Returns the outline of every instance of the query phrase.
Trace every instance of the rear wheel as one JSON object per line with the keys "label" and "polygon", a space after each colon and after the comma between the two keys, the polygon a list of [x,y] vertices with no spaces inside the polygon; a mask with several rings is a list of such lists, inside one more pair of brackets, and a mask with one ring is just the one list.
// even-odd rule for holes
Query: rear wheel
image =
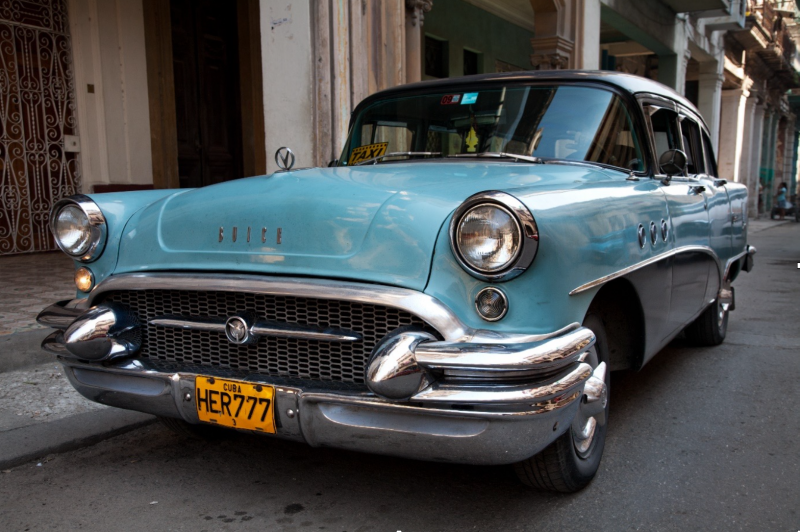
{"label": "rear wheel", "polygon": [[608,409],[608,344],[602,320],[597,315],[588,315],[584,322],[584,326],[592,330],[596,337],[596,343],[590,351],[586,361],[596,370],[586,386],[576,415],[570,428],[550,445],[538,454],[514,465],[517,476],[524,484],[537,489],[570,493],[584,488],[594,477],[598,470],[604,447],[607,429]]}
{"label": "rear wheel", "polygon": [[685,328],[685,333],[688,341],[694,345],[701,346],[713,346],[721,344],[724,340],[726,335],[729,314],[727,305],[720,303],[718,299],[709,305],[697,319]]}

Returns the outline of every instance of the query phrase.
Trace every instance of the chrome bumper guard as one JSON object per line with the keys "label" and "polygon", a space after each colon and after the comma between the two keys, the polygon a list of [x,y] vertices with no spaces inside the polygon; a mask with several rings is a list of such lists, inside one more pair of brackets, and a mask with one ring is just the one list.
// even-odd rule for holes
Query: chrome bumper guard
{"label": "chrome bumper guard", "polygon": [[[85,327],[103,306],[87,308],[88,303],[61,302],[44,310],[37,319],[39,323],[59,329],[45,339],[41,347],[58,356],[72,385],[85,397],[97,403],[200,423],[194,399],[196,377],[203,375],[261,383],[275,387],[275,416],[276,436],[309,444],[418,459],[475,464],[504,464],[517,462],[538,453],[569,428],[580,402],[591,387],[592,367],[583,361],[596,340],[592,332],[575,323],[549,335],[492,337],[489,331],[470,331],[460,343],[446,334],[443,342],[421,334],[387,348],[391,378],[417,373],[421,379],[411,393],[399,400],[376,392],[370,374],[377,357],[380,346],[376,347],[366,373],[371,391],[333,390],[322,384],[298,384],[282,378],[211,368],[205,369],[184,368],[136,357],[133,351],[119,357],[118,343],[136,351],[130,336],[123,342],[132,327],[124,318],[124,309],[115,309],[116,330],[106,319],[93,336]],[[83,353],[104,355],[92,359]]]}

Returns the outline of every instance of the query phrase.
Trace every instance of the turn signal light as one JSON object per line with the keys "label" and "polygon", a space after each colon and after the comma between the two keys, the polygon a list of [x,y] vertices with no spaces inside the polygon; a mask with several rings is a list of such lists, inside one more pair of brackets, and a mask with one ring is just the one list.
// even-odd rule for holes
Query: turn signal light
{"label": "turn signal light", "polygon": [[94,277],[91,271],[84,267],[76,269],[74,277],[75,284],[78,290],[82,292],[87,293],[93,288],[94,282]]}

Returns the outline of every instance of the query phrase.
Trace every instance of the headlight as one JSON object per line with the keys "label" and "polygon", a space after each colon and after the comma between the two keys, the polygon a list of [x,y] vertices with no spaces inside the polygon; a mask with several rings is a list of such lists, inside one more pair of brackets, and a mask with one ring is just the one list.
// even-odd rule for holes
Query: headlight
{"label": "headlight", "polygon": [[462,258],[475,270],[485,273],[493,273],[502,270],[507,267],[520,251],[521,239],[521,231],[519,225],[513,215],[504,208],[493,204],[480,204],[468,210],[460,219],[456,233],[457,246]]}
{"label": "headlight", "polygon": [[91,199],[83,195],[75,195],[57,202],[51,212],[51,230],[60,249],[77,260],[89,262],[97,258],[102,252],[105,245],[107,231],[106,226],[106,221],[100,209]]}
{"label": "headlight", "polygon": [[456,258],[469,273],[482,280],[501,281],[510,279],[525,271],[532,261],[538,249],[538,230],[534,218],[523,204],[511,195],[501,192],[483,192],[469,198],[455,211],[451,224],[451,244]]}

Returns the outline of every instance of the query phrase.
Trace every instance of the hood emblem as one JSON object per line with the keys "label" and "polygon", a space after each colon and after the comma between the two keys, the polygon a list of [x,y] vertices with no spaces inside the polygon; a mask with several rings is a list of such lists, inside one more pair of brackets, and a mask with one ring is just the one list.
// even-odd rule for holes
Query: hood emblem
{"label": "hood emblem", "polygon": [[[282,242],[282,227],[277,227],[275,234],[275,241],[279,246]],[[225,240],[225,230],[223,226],[220,226],[218,230],[218,235],[217,239],[220,244]],[[267,243],[267,234],[268,232],[267,227],[261,227],[261,243]],[[235,243],[238,237],[238,227],[234,226],[231,232],[231,240]],[[251,238],[251,227],[248,225],[246,233],[246,242],[250,244]]]}
{"label": "hood emblem", "polygon": [[287,147],[280,147],[275,154],[275,160],[276,164],[281,170],[286,171],[291,170],[295,163],[295,156],[292,150]]}
{"label": "hood emblem", "polygon": [[239,345],[245,345],[254,343],[258,341],[258,336],[252,333],[252,329],[254,322],[252,316],[246,315],[241,316],[235,316],[228,318],[225,324],[225,332],[226,336],[231,343]]}

